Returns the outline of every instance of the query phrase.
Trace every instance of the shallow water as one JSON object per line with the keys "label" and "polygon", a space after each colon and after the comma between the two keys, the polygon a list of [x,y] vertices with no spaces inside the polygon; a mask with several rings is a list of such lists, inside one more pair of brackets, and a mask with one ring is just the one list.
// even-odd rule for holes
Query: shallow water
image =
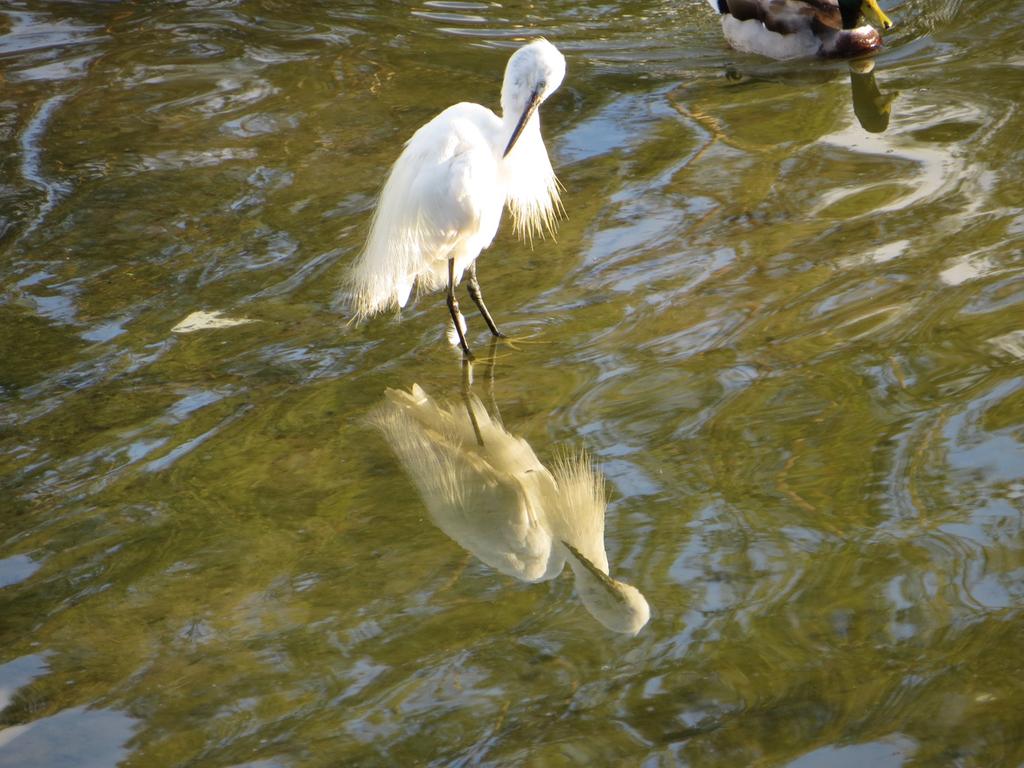
{"label": "shallow water", "polygon": [[[728,51],[706,2],[505,2],[289,2],[49,3],[11,0],[0,20],[0,766],[105,765],[299,766],[366,765],[1020,766],[1024,760],[1024,211],[1021,95],[1024,91],[1024,6],[937,0],[886,6],[896,24],[870,80],[837,63],[774,64]],[[486,566],[433,525],[417,489],[368,417],[388,388],[421,388],[456,405],[466,386],[458,356],[443,342],[444,300],[424,296],[397,318],[347,326],[337,286],[364,239],[375,193],[405,137],[444,106],[464,99],[495,106],[504,60],[526,35],[545,34],[568,56],[567,83],[543,108],[544,131],[568,212],[555,242],[520,243],[504,230],[479,265],[495,318],[522,342],[474,365],[471,391],[546,463],[584,445],[609,480],[606,543],[612,574],[645,593],[653,618],[635,639],[606,629],[580,605],[571,576],[527,585]],[[185,333],[171,330],[197,310],[252,322]],[[470,341],[486,359],[487,328],[470,312]]]}

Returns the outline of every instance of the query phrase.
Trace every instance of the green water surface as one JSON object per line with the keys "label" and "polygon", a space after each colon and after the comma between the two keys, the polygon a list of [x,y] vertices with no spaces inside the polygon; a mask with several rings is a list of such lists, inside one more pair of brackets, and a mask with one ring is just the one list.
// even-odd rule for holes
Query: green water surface
{"label": "green water surface", "polygon": [[[927,0],[884,4],[896,24],[868,77],[839,62],[774,63],[728,50],[709,4],[697,0],[530,2],[198,0],[170,2],[6,2],[0,19],[0,766],[543,766],[1022,766],[1024,751],[1024,4]],[[338,286],[365,238],[374,198],[403,141],[440,109],[463,99],[496,108],[505,59],[522,41],[543,33],[567,55],[567,80],[543,108],[543,130],[567,210],[556,240],[518,243],[506,226],[478,266],[496,320],[522,343],[497,346],[467,384],[459,356],[443,341],[444,297],[422,297],[396,317],[349,326]],[[365,419],[388,389],[415,385],[452,404],[469,388],[548,464],[564,449],[587,448],[607,478],[606,544],[612,572],[647,595],[653,618],[635,639],[606,630],[581,606],[570,575],[532,586],[496,572],[440,532],[382,435]],[[188,334],[171,329],[198,310],[253,322]],[[471,311],[469,341],[486,358],[488,330]]]}

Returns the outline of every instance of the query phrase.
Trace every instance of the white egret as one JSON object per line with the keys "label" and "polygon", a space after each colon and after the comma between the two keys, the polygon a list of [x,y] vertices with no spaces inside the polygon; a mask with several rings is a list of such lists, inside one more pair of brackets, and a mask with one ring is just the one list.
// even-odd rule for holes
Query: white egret
{"label": "white egret", "polygon": [[585,454],[565,456],[555,463],[553,472],[542,465],[526,441],[507,432],[500,422],[491,418],[478,398],[467,394],[465,408],[444,408],[435,402],[416,384],[409,392],[387,389],[385,401],[373,412],[372,421],[380,429],[421,494],[433,522],[455,542],[498,571],[528,583],[556,578],[567,561],[574,574],[578,593],[586,609],[610,630],[634,635],[649,621],[650,609],[645,597],[634,587],[610,578],[604,542],[605,501],[602,476],[593,469]]}
{"label": "white egret", "polygon": [[894,25],[875,0],[707,0],[714,10],[721,14],[723,33],[731,46],[738,50],[780,59],[808,57],[852,57],[870,53],[878,49],[882,43],[879,32],[869,25],[856,26],[861,15],[869,15],[886,31]]}
{"label": "white egret", "polygon": [[502,117],[475,103],[459,103],[441,112],[412,136],[392,168],[378,202],[365,248],[355,261],[349,280],[356,320],[405,305],[414,286],[422,293],[447,286],[447,303],[458,341],[466,356],[472,357],[465,336],[465,323],[453,290],[468,269],[468,290],[494,337],[502,336],[485,305],[477,278],[475,259],[494,239],[505,204],[510,208],[516,233],[525,238],[553,230],[560,207],[558,185],[541,136],[538,108],[560,85],[565,73],[565,59],[553,44],[540,38],[518,49],[507,62],[501,93]]}

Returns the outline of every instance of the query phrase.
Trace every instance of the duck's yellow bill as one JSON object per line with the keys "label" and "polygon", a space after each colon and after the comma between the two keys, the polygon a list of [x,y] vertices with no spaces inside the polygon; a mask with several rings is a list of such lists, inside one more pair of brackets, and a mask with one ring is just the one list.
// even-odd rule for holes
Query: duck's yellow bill
{"label": "duck's yellow bill", "polygon": [[862,7],[864,14],[881,26],[883,30],[888,30],[893,27],[893,23],[887,15],[882,10],[878,4],[877,0],[863,0]]}

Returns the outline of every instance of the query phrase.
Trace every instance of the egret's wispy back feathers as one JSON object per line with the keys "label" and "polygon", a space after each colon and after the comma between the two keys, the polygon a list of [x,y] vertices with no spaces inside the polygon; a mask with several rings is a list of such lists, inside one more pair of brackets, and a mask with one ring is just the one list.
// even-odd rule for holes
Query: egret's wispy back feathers
{"label": "egret's wispy back feathers", "polygon": [[370,233],[365,246],[352,267],[348,281],[355,319],[360,320],[390,309],[396,310],[406,304],[417,275],[422,248],[419,240],[426,233],[420,209],[409,204],[406,191],[412,187],[423,153],[414,151],[415,134],[390,171],[372,218]]}
{"label": "egret's wispy back feathers", "polygon": [[508,176],[507,204],[511,214],[514,232],[520,239],[532,241],[534,237],[542,238],[547,234],[554,235],[558,219],[565,215],[560,198],[560,185],[554,173],[545,147],[542,141],[528,143],[523,142],[514,149]]}
{"label": "egret's wispy back feathers", "polygon": [[415,132],[391,170],[374,214],[366,246],[353,265],[349,278],[352,308],[356,320],[405,305],[414,286],[421,291],[435,290],[447,284],[447,259],[452,255],[464,263],[457,264],[458,278],[482,247],[489,246],[497,227],[504,198],[496,177],[497,169],[488,135],[500,131],[500,121],[492,112],[476,104],[460,103],[447,109]]}
{"label": "egret's wispy back feathers", "polygon": [[555,534],[562,540],[573,545],[597,567],[607,574],[609,565],[604,547],[604,525],[606,510],[604,478],[594,467],[588,454],[582,450],[572,453],[562,453],[555,458],[553,473],[558,490],[557,502],[562,512],[554,518],[558,524]]}

